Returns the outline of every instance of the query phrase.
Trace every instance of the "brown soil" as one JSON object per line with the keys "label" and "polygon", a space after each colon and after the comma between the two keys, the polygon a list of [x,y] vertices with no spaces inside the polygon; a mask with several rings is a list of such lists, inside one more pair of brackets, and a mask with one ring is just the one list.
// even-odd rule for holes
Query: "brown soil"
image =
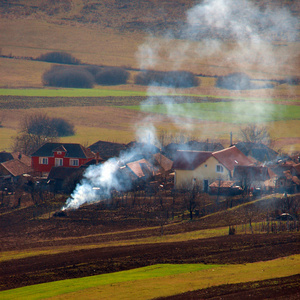
{"label": "brown soil", "polygon": [[300,275],[296,275],[288,277],[267,280],[236,284],[230,284],[184,293],[179,295],[162,298],[158,299],[172,300],[199,299],[233,299],[237,300],[252,299],[284,299],[295,300],[300,298]]}
{"label": "brown soil", "polygon": [[273,259],[294,254],[299,252],[300,239],[299,234],[288,234],[264,235],[245,235],[229,236],[183,242],[138,245],[115,247],[109,247],[94,249],[87,249],[51,255],[43,255],[21,259],[7,261],[0,263],[0,289],[4,290],[38,283],[107,273],[136,268],[161,263],[212,263],[216,264],[231,263],[243,263],[260,261]]}
{"label": "brown soil", "polygon": [[[99,248],[73,250],[63,253],[48,254],[18,259],[2,261],[0,265],[0,291],[45,282],[108,273],[162,263],[209,263],[221,264],[228,263],[232,264],[254,262],[268,260],[300,253],[300,237],[299,232],[292,233],[264,234],[253,234],[228,236],[179,242],[106,247],[105,243],[112,241],[121,241],[162,235],[161,220],[154,218],[144,218],[136,214],[132,215],[130,209],[124,215],[124,211],[105,210],[97,205],[87,206],[59,217],[50,216],[50,209],[54,210],[61,206],[64,201],[63,197],[56,205],[49,208],[46,204],[31,206],[13,210],[3,207],[0,211],[0,246],[1,251],[22,250],[54,249],[58,246],[66,246],[71,247],[81,245],[99,245]],[[179,222],[163,227],[163,234],[167,235],[182,232],[188,232],[204,228],[213,227],[214,219],[205,218],[204,220],[196,219],[192,222]],[[228,289],[228,293],[236,293],[236,286],[225,286],[216,288],[221,291]],[[282,283],[282,290],[285,290],[286,284]],[[248,293],[249,288],[252,292],[251,286],[245,289]],[[268,285],[262,288],[268,289]],[[272,290],[276,290],[273,285]]]}

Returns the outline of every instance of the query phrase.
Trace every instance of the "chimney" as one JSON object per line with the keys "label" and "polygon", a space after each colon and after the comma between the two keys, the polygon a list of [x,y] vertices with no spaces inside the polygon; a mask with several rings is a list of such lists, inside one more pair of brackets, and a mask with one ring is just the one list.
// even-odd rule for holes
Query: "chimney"
{"label": "chimney", "polygon": [[233,146],[233,137],[232,139],[233,135],[231,131],[230,134],[230,147]]}
{"label": "chimney", "polygon": [[100,155],[98,151],[96,154],[96,165],[99,163]]}

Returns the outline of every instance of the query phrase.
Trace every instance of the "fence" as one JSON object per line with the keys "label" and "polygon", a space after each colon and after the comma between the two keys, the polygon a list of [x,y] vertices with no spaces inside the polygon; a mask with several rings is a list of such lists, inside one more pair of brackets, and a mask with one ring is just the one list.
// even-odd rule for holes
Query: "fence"
{"label": "fence", "polygon": [[267,222],[259,222],[251,224],[244,224],[232,226],[229,227],[229,234],[256,233],[270,233],[291,232],[299,232],[300,230],[300,222],[298,221],[271,221]]}

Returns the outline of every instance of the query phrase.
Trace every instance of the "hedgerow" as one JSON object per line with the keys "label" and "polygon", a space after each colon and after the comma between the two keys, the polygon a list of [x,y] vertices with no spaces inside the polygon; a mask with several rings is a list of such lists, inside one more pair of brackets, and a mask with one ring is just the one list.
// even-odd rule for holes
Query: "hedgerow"
{"label": "hedgerow", "polygon": [[36,58],[36,60],[48,62],[64,64],[72,64],[76,65],[80,64],[80,60],[74,57],[69,53],[63,52],[57,52],[53,51],[55,52],[51,52],[44,54],[43,54]]}
{"label": "hedgerow", "polygon": [[129,72],[122,68],[116,67],[106,67],[99,71],[95,76],[95,81],[97,84],[104,85],[111,85],[126,84],[129,77]]}
{"label": "hedgerow", "polygon": [[235,72],[237,73],[232,73],[227,75],[218,77],[215,86],[219,88],[227,89],[232,90],[241,90],[254,88],[251,82],[251,79],[247,74],[239,72]]}
{"label": "hedgerow", "polygon": [[187,88],[197,86],[200,84],[199,80],[193,73],[185,71],[174,71],[164,72],[160,71],[146,70],[148,71],[143,71],[136,75],[135,80],[135,84],[142,85],[153,85],[170,87],[177,88]]}
{"label": "hedgerow", "polygon": [[82,68],[78,68],[62,66],[53,66],[52,68],[44,73],[42,77],[42,81],[45,86],[65,87],[76,88],[92,88],[94,84],[94,78],[91,73],[86,70]]}

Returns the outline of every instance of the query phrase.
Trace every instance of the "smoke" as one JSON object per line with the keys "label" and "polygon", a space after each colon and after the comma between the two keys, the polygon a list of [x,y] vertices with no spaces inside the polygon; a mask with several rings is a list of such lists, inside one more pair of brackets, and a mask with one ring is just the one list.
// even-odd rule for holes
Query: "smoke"
{"label": "smoke", "polygon": [[[296,41],[298,37],[299,24],[297,18],[292,16],[286,8],[276,9],[268,7],[261,9],[252,2],[245,0],[205,0],[187,11],[185,26],[174,32],[168,31],[162,39],[154,36],[148,36],[138,49],[136,58],[142,70],[167,68],[168,71],[184,69],[185,63],[201,58],[215,57],[217,67],[229,66],[236,71],[244,72],[253,69],[253,66],[258,66],[264,72],[271,74],[278,72],[286,60],[290,58],[286,52],[287,48],[283,50],[284,54],[270,43],[279,40]],[[130,190],[132,183],[130,177],[119,170],[126,170],[126,163],[137,153],[137,149],[134,148],[122,153],[120,157],[109,160],[103,164],[88,167],[84,175],[84,179],[77,186],[63,208],[64,209],[74,209],[85,203],[91,203],[109,197],[113,190],[122,191]],[[191,102],[191,100],[178,97],[174,97],[175,89],[156,85],[148,88],[149,97],[141,105],[142,110],[146,111],[153,105],[159,106],[172,124],[179,130],[191,131],[193,127],[190,122],[183,122],[182,116],[188,115],[188,106],[178,105],[183,102]],[[163,115],[155,114],[155,121],[153,115],[150,115],[135,125],[136,133],[136,139],[143,142],[153,144],[158,142],[157,129],[154,124]],[[264,120],[264,106],[260,103],[255,103],[252,107],[260,121]],[[231,109],[237,114],[244,114],[243,108],[236,104]],[[269,88],[265,95],[272,97],[272,92]],[[238,95],[238,91],[234,91],[234,96]]]}
{"label": "smoke", "polygon": [[124,168],[126,163],[132,159],[137,153],[136,149],[134,147],[126,152],[122,152],[118,158],[111,158],[102,164],[89,166],[85,172],[84,177],[67,200],[65,205],[61,210],[72,209],[76,209],[85,203],[92,203],[106,199],[111,197],[111,193],[113,190],[120,191],[126,191],[130,189],[132,183],[130,177],[125,173],[118,171]]}

